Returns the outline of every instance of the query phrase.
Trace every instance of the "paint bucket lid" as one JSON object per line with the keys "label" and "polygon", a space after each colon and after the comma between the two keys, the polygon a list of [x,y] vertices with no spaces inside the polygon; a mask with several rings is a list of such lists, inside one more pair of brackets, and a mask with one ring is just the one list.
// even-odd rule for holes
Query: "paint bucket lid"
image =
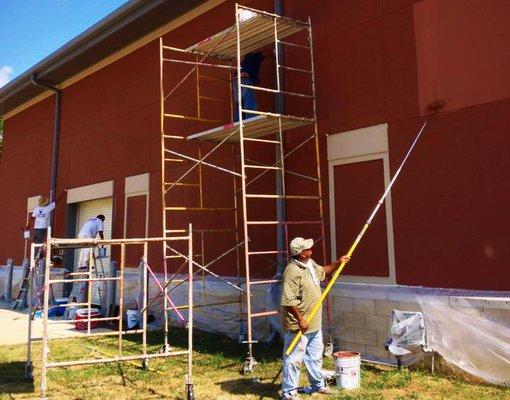
{"label": "paint bucket lid", "polygon": [[349,351],[339,351],[334,353],[333,352],[333,357],[336,358],[356,358],[360,357],[360,353],[359,352]]}
{"label": "paint bucket lid", "polygon": [[[82,317],[87,317],[88,315],[88,308],[85,308],[77,310],[76,314]],[[98,309],[94,308],[91,308],[90,311],[91,316],[97,316],[100,314]]]}

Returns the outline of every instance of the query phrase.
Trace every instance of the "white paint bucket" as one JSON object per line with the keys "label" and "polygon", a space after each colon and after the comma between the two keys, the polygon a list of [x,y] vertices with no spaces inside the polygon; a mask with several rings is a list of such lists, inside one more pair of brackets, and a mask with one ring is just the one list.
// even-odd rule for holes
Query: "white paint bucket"
{"label": "white paint bucket", "polygon": [[360,387],[360,380],[361,382],[360,372],[361,358],[360,353],[348,351],[340,351],[333,354],[333,357],[335,361],[336,381],[338,387],[348,390],[356,389]]}

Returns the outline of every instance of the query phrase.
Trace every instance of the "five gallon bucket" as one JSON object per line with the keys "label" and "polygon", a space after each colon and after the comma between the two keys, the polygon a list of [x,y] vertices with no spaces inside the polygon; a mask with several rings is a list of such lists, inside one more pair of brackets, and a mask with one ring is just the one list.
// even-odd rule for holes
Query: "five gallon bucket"
{"label": "five gallon bucket", "polygon": [[338,387],[349,390],[360,388],[360,370],[361,360],[360,353],[348,351],[340,351],[333,354],[333,357],[335,362],[336,380]]}
{"label": "five gallon bucket", "polygon": [[[83,309],[78,309],[75,316],[75,330],[84,330],[88,329],[89,308],[85,308]],[[90,322],[91,329],[96,329],[99,325],[100,321],[96,321],[93,319],[102,317],[99,310],[95,308],[90,308],[90,314],[91,324]]]}

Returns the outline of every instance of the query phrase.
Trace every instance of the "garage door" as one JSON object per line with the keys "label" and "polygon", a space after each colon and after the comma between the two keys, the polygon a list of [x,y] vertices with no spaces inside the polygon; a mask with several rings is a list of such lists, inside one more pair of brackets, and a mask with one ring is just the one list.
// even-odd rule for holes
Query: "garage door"
{"label": "garage door", "polygon": [[[93,218],[100,214],[105,215],[104,228],[104,235],[105,239],[111,239],[113,212],[113,200],[111,196],[106,198],[96,199],[82,202],[78,204],[77,217],[77,228],[76,235],[77,235],[81,227],[86,223],[88,219]],[[93,283],[92,290],[92,304],[101,304],[106,292],[106,285],[102,282]],[[106,246],[108,258],[98,259],[96,261],[96,265],[98,273],[107,275],[110,262],[110,246]],[[78,265],[79,252],[75,251],[75,265]]]}

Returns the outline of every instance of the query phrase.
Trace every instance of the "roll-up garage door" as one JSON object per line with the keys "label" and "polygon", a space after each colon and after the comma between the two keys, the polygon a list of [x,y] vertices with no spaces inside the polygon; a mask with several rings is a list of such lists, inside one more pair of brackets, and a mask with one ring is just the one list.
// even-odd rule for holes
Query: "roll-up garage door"
{"label": "roll-up garage door", "polygon": [[[105,215],[104,228],[104,239],[111,239],[113,212],[113,200],[111,196],[106,198],[96,199],[82,202],[78,204],[76,228],[77,226],[76,237],[80,229],[87,221],[89,218],[93,218],[100,214]],[[102,282],[95,282],[92,287],[92,304],[101,304],[101,300],[103,300],[106,293],[106,285]],[[110,246],[106,246],[108,258],[96,259],[96,268],[98,273],[107,275],[110,262]],[[78,265],[79,251],[75,251],[75,265]]]}

